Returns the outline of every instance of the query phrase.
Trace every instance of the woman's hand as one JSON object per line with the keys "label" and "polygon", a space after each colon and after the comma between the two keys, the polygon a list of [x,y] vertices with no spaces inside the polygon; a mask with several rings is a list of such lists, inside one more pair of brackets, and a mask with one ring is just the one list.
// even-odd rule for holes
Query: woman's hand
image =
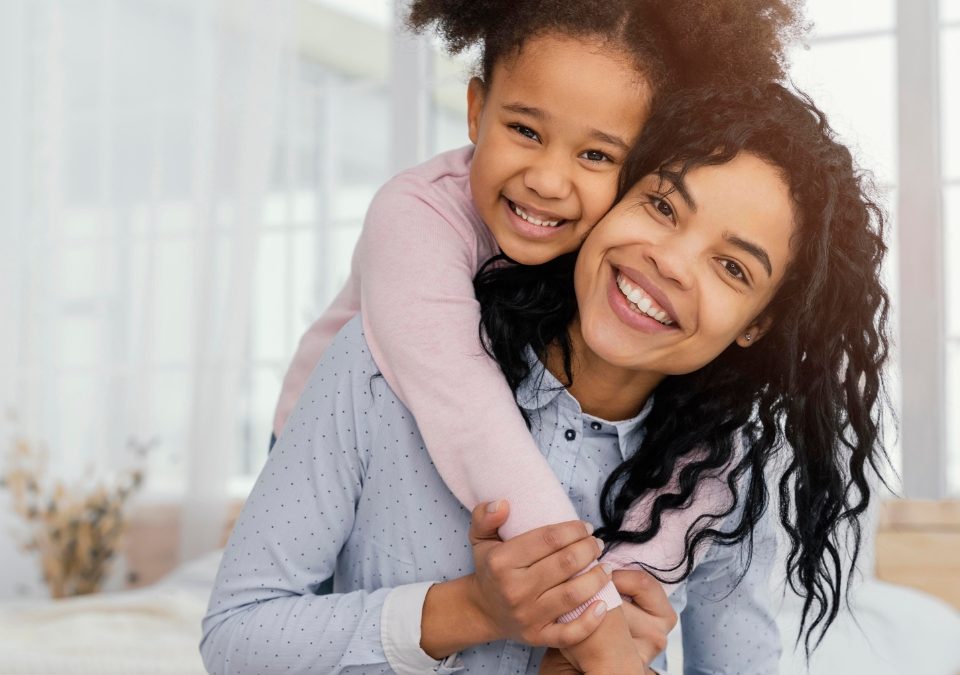
{"label": "woman's hand", "polygon": [[574,576],[599,557],[601,546],[592,535],[592,527],[581,521],[572,521],[535,529],[506,542],[499,540],[497,530],[506,521],[509,510],[507,503],[502,500],[491,505],[481,504],[474,510],[470,533],[475,563],[472,599],[478,609],[488,620],[497,639],[509,639],[535,646],[566,647],[582,641],[601,624],[606,607],[599,602],[589,607],[574,621],[564,624],[556,623],[559,617],[588,601],[611,579],[601,565],[580,576]]}
{"label": "woman's hand", "polygon": [[539,671],[539,675],[579,675],[580,671],[568,661],[558,649],[550,649],[547,650],[541,662]]}

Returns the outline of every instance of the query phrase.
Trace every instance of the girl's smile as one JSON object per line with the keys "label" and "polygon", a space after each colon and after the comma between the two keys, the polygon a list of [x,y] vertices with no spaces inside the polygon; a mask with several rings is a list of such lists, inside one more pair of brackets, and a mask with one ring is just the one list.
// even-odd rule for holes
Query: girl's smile
{"label": "girl's smile", "polygon": [[495,65],[490,82],[473,79],[468,89],[468,118],[470,139],[476,145],[470,176],[473,201],[481,217],[506,255],[522,264],[539,264],[574,250],[614,202],[621,164],[648,114],[651,89],[628,54],[595,40],[575,39],[549,34],[526,39],[519,53]]}

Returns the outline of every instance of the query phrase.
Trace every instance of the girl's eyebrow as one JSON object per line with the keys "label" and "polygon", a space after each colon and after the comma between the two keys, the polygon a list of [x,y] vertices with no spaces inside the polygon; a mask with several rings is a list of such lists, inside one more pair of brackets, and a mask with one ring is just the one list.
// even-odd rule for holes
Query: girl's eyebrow
{"label": "girl's eyebrow", "polygon": [[[518,103],[507,103],[502,105],[502,109],[506,111],[529,116],[540,121],[547,121],[550,117],[549,113],[538,108],[525,105]],[[629,150],[629,146],[621,137],[596,129],[592,128],[587,131],[589,136],[599,141],[612,145],[625,152]]]}
{"label": "girl's eyebrow", "polygon": [[761,246],[725,232],[723,236],[725,241],[757,259],[764,268],[767,273],[768,277],[772,276],[772,265],[768,254]]}

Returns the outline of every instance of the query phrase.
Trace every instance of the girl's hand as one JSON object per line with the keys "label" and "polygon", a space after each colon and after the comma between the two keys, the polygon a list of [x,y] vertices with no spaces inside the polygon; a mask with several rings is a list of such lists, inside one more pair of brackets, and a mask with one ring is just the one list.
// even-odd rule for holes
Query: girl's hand
{"label": "girl's hand", "polygon": [[677,623],[678,617],[670,603],[662,586],[652,575],[642,570],[615,570],[613,574],[613,581],[621,595],[629,597],[633,602],[625,602],[622,606],[629,629],[637,649],[647,665],[667,647],[667,636]]}
{"label": "girl's hand", "polygon": [[476,570],[472,577],[472,602],[489,623],[489,629],[496,638],[520,641],[533,646],[566,647],[582,641],[600,625],[606,609],[601,602],[594,603],[575,620],[565,624],[556,623],[559,617],[588,601],[611,579],[600,565],[584,574],[573,577],[598,558],[601,548],[588,525],[579,520],[538,528],[503,543],[496,532],[506,520],[510,509],[502,499],[488,510],[488,504],[481,504],[474,510],[470,533]]}
{"label": "girl's hand", "polygon": [[579,672],[589,675],[632,675],[646,673],[649,660],[639,651],[637,642],[633,640],[622,608],[617,608],[607,614],[600,627],[583,641],[566,649],[561,649],[562,656]]}

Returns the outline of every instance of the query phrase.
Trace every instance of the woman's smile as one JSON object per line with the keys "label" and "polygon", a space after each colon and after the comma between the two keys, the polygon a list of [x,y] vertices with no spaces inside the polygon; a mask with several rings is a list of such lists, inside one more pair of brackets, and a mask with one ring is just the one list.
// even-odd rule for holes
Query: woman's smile
{"label": "woman's smile", "polygon": [[612,309],[627,326],[646,333],[674,333],[680,329],[672,315],[655,303],[652,297],[635,284],[621,272],[615,270],[609,289],[608,297]]}
{"label": "woman's smile", "polygon": [[756,156],[744,153],[722,165],[696,167],[684,175],[679,186],[656,174],[645,178],[602,219],[581,250],[574,276],[584,343],[600,357],[623,367],[667,375],[687,373],[699,369],[749,332],[752,338],[744,346],[751,346],[763,334],[763,310],[775,292],[790,257],[789,243],[794,227],[794,213],[788,187],[776,169]]}

